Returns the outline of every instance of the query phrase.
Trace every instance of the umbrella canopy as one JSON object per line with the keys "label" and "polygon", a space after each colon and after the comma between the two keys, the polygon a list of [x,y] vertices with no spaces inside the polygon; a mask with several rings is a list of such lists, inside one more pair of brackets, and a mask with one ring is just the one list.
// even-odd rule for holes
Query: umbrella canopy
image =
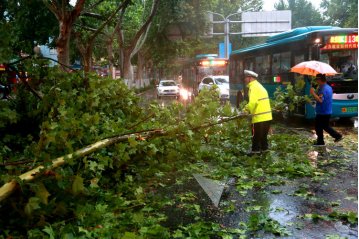
{"label": "umbrella canopy", "polygon": [[315,76],[318,74],[333,75],[338,74],[329,64],[317,61],[306,61],[298,64],[291,68],[291,72],[299,73],[299,74]]}

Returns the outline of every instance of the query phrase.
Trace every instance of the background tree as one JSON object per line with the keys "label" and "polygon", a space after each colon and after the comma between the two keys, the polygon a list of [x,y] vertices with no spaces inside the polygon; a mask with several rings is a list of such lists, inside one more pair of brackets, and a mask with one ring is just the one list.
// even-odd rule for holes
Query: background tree
{"label": "background tree", "polygon": [[[226,1],[215,0],[207,1],[188,1],[171,0],[161,2],[158,13],[155,18],[154,22],[154,26],[151,30],[146,46],[149,48],[147,54],[153,64],[159,71],[174,72],[179,72],[181,68],[181,64],[187,59],[193,57],[197,54],[214,53],[218,53],[218,43],[223,41],[223,36],[218,36],[209,38],[205,36],[210,26],[208,19],[207,11],[217,12],[225,16],[237,12],[239,8],[243,11],[258,11],[262,9],[263,2],[260,0],[242,1],[244,0]],[[264,38],[245,38],[237,36],[231,36],[230,40],[233,46],[232,50],[252,44],[263,41]],[[240,31],[240,25],[233,24],[233,31]],[[215,29],[215,31],[223,31],[223,25],[221,29]]]}
{"label": "background tree", "polygon": [[275,9],[278,10],[291,10],[292,12],[292,28],[295,28],[307,26],[316,26],[325,25],[323,18],[321,14],[313,5],[310,1],[304,0],[279,0],[279,2],[275,4]]}
{"label": "background tree", "polygon": [[54,39],[57,29],[57,23],[56,19],[43,4],[39,4],[39,1],[31,0],[22,0],[12,1],[0,0],[0,13],[1,43],[0,58],[6,61],[13,59],[15,55],[18,55],[20,51],[31,54],[35,45],[36,44],[52,44],[51,39]]}
{"label": "background tree", "polygon": [[154,17],[157,11],[160,0],[152,0],[149,10],[147,6],[149,5],[147,1],[134,1],[134,4],[124,8],[123,7],[115,29],[119,47],[121,77],[128,80],[133,81],[133,72],[131,60],[138,52],[142,47],[147,37],[148,32]]}
{"label": "background tree", "polygon": [[331,25],[342,27],[358,27],[358,1],[354,0],[323,0],[321,4],[321,7],[326,10],[324,11],[325,21],[326,24]]}
{"label": "background tree", "polygon": [[[77,47],[81,56],[85,72],[89,72],[92,67],[92,58],[95,40],[105,27],[114,19],[116,15],[121,9],[126,7],[130,2],[130,0],[126,0],[121,3],[117,3],[117,6],[113,9],[109,10],[110,14],[107,13],[106,16],[92,12],[87,12],[82,15],[84,16],[80,18],[80,23],[77,28],[74,29],[74,34]],[[84,19],[85,17],[91,19]],[[107,7],[103,9],[108,9]]]}
{"label": "background tree", "polygon": [[85,0],[77,0],[75,5],[73,8],[70,4],[70,0],[60,0],[62,1],[54,0],[43,0],[44,3],[50,11],[54,14],[58,21],[59,29],[59,34],[56,40],[56,44],[59,62],[64,65],[70,65],[70,39],[72,31],[73,26],[76,20],[80,15],[83,9],[85,4]]}

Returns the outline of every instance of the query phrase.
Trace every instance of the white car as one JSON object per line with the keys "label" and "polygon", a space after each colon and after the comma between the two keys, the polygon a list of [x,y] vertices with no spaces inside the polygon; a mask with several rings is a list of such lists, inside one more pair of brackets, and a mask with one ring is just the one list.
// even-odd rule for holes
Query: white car
{"label": "white car", "polygon": [[219,90],[219,96],[221,100],[229,100],[229,76],[223,75],[220,75],[216,76],[207,76],[202,79],[199,85],[198,89],[199,93],[202,89],[206,88],[208,89],[215,85],[217,85],[217,86]]}
{"label": "white car", "polygon": [[178,98],[180,94],[180,90],[179,86],[175,81],[171,80],[161,80],[157,86],[157,98],[160,98],[164,96],[170,96]]}

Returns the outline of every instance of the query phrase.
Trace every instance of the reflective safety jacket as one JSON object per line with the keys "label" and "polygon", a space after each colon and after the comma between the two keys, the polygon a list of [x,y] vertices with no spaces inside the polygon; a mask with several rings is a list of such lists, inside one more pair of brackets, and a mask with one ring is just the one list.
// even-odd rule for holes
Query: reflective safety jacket
{"label": "reflective safety jacket", "polygon": [[249,89],[248,94],[249,98],[249,102],[245,107],[246,110],[250,112],[250,114],[251,114],[255,116],[252,116],[252,123],[256,123],[261,122],[272,120],[272,114],[268,94],[265,88],[256,80],[250,82],[247,86]]}

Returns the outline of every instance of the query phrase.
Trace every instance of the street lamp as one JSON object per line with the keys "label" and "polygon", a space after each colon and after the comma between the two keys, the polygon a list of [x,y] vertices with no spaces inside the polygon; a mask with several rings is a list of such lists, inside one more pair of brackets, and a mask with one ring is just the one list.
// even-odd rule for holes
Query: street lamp
{"label": "street lamp", "polygon": [[211,33],[214,35],[224,35],[225,54],[225,58],[229,58],[230,54],[229,49],[230,42],[229,41],[229,35],[232,34],[239,34],[237,33],[230,33],[230,23],[242,23],[242,21],[231,21],[229,18],[233,16],[242,13],[240,12],[232,13],[225,17],[221,14],[209,11],[206,12],[219,16],[224,20],[222,21],[212,21],[213,24],[225,24],[224,27],[224,33]]}

